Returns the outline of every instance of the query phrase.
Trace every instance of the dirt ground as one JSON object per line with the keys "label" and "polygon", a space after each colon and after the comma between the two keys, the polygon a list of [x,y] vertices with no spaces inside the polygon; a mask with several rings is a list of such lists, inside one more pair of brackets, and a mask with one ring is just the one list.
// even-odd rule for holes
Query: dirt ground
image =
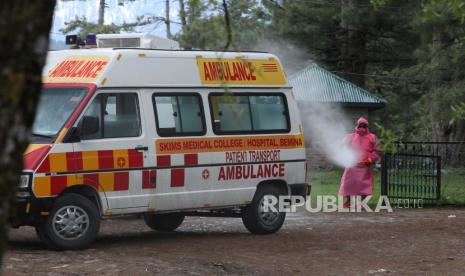
{"label": "dirt ground", "polygon": [[48,250],[39,241],[31,227],[10,230],[9,250],[4,260],[4,275],[146,275],[154,274],[173,275],[185,274],[196,275],[232,274],[237,275],[281,275],[285,273],[293,275],[377,275],[381,274],[402,275],[465,275],[465,209],[442,208],[438,209],[399,209],[391,213],[314,213],[302,212],[288,215],[284,227],[276,235],[260,236],[249,234],[238,218],[188,218],[176,232],[167,234],[152,231],[138,218],[113,219],[103,222],[98,240],[88,250],[57,252]]}

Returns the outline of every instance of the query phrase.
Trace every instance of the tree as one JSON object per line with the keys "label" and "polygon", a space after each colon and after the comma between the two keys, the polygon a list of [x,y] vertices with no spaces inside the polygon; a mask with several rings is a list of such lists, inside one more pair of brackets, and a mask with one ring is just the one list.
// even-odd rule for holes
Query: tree
{"label": "tree", "polygon": [[408,1],[394,0],[383,6],[375,6],[368,0],[345,0],[337,1],[315,0],[310,1],[302,0],[281,0],[278,5],[276,1],[265,0],[264,3],[271,15],[271,22],[268,33],[273,32],[309,50],[313,55],[316,61],[332,71],[336,71],[344,78],[362,87],[366,87],[366,75],[368,71],[383,71],[387,69],[391,69],[400,63],[409,62],[410,45],[414,45],[416,37],[411,34],[411,27],[407,24],[410,20],[408,14],[414,7],[416,1]]}
{"label": "tree", "polygon": [[[221,1],[212,1],[188,0],[186,7],[185,16],[186,24],[176,36],[181,45],[186,48],[193,48],[217,50],[224,50],[225,43],[228,41],[228,27],[225,18],[225,7]],[[258,41],[262,39],[264,35],[264,22],[266,17],[263,9],[258,1],[254,0],[225,0],[230,20],[231,42],[231,48],[235,50],[254,50]]]}
{"label": "tree", "polygon": [[406,68],[398,68],[401,86],[409,87],[402,92],[408,94],[416,94],[416,99],[413,104],[415,108],[413,111],[416,122],[415,128],[418,129],[417,138],[430,139],[437,141],[455,141],[462,140],[465,135],[465,121],[459,120],[450,123],[454,115],[450,110],[453,104],[465,101],[465,71],[457,69],[462,67],[465,62],[465,14],[462,1],[455,0],[447,1],[430,0],[424,1],[411,24],[418,31],[420,42],[412,53],[416,63]]}
{"label": "tree", "polygon": [[170,12],[170,0],[165,0],[165,20],[166,30],[167,38],[171,39],[172,37],[171,29]]}
{"label": "tree", "polygon": [[[107,7],[106,2],[106,0],[99,0],[99,4],[98,17],[97,24],[102,25],[104,24],[105,8]],[[76,1],[77,0],[60,0],[64,2]],[[119,0],[119,4],[124,3],[123,0]],[[79,0],[81,1],[83,0]]]}
{"label": "tree", "polygon": [[128,23],[124,23],[119,25],[111,23],[112,24],[101,24],[89,22],[87,20],[85,17],[77,17],[73,20],[65,23],[66,27],[59,30],[65,34],[74,32],[79,31],[79,36],[84,38],[90,33],[98,34],[103,33],[112,34],[119,33],[122,31],[133,31],[135,27],[153,23],[152,20],[141,17],[137,18],[136,22]]}
{"label": "tree", "polygon": [[181,20],[181,25],[183,29],[184,29],[187,24],[186,15],[185,5],[184,0],[179,0],[179,16]]}
{"label": "tree", "polygon": [[97,21],[99,25],[103,25],[104,23],[104,18],[106,3],[105,5],[105,0],[99,0],[99,14],[98,21]]}
{"label": "tree", "polygon": [[[170,0],[165,0],[165,17],[155,16],[156,15],[146,16],[138,16],[135,22],[118,24],[111,23],[106,25],[104,22],[104,18],[105,10],[108,6],[106,0],[99,0],[99,14],[97,23],[89,22],[85,16],[76,16],[75,19],[65,23],[66,27],[59,30],[65,34],[79,30],[80,37],[86,37],[88,33],[100,34],[101,33],[119,33],[123,30],[128,32],[133,31],[135,27],[151,24],[165,23],[166,27],[167,38],[172,38],[170,14]],[[118,0],[118,6],[124,6],[128,2],[133,2],[137,0]],[[66,2],[77,0],[61,0]],[[83,2],[87,0],[79,0]],[[183,4],[182,0],[179,1]]]}
{"label": "tree", "polygon": [[42,69],[48,49],[48,38],[52,22],[55,0],[28,1],[24,0],[2,0],[0,4],[0,59],[2,63],[2,70],[0,70],[0,172],[0,260],[2,259],[7,235],[7,218],[11,205],[22,168],[22,162],[23,154],[29,142],[29,135],[41,89],[41,81]]}
{"label": "tree", "polygon": [[[67,34],[72,32],[79,31],[80,37],[86,37],[90,33],[98,34],[101,33],[119,33],[122,31],[133,31],[135,27],[149,24],[153,23],[154,19],[150,18],[146,18],[142,16],[137,17],[136,21],[131,23],[115,24],[114,23],[108,24],[104,24],[105,7],[107,8],[107,0],[99,0],[99,7],[97,23],[89,22],[85,16],[77,16],[72,20],[68,22],[65,22],[66,27],[60,29],[61,33]],[[126,2],[132,2],[136,0],[118,0],[118,5],[123,7]],[[77,0],[60,0],[64,2],[76,1]]]}

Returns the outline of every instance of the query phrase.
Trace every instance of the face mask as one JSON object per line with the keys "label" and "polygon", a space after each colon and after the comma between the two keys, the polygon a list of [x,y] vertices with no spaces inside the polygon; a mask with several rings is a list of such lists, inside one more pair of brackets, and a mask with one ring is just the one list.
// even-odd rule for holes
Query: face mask
{"label": "face mask", "polygon": [[361,124],[358,124],[358,128],[361,128],[366,129],[367,128],[367,124],[363,123],[359,123]]}

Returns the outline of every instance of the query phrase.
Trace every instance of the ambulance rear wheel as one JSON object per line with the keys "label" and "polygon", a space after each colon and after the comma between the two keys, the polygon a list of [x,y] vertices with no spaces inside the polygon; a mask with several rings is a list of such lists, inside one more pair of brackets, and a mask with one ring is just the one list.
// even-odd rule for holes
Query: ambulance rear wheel
{"label": "ambulance rear wheel", "polygon": [[77,194],[66,194],[56,200],[53,208],[45,222],[35,227],[37,234],[42,241],[49,247],[53,249],[64,250],[75,250],[84,248],[90,245],[96,239],[100,226],[100,220],[98,211],[96,206],[87,198]]}
{"label": "ambulance rear wheel", "polygon": [[[284,222],[286,214],[285,212],[278,212],[278,205],[277,203],[281,194],[280,189],[275,186],[266,186],[258,189],[251,204],[242,210],[242,220],[245,226],[251,233],[258,234],[271,234],[277,232],[282,226]],[[276,207],[276,212],[271,208],[265,208],[265,205]]]}
{"label": "ambulance rear wheel", "polygon": [[180,214],[174,213],[170,213],[172,214],[145,214],[144,216],[144,220],[147,226],[148,226],[154,230],[156,230],[162,232],[169,232],[173,231],[179,227],[182,223],[185,217],[185,216]]}

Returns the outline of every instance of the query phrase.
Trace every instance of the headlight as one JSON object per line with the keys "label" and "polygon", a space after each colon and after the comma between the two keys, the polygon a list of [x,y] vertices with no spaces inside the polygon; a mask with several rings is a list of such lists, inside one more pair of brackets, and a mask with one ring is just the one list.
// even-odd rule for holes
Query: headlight
{"label": "headlight", "polygon": [[19,186],[17,186],[21,189],[27,189],[29,186],[30,175],[28,174],[24,174],[26,175],[21,175],[20,180]]}

